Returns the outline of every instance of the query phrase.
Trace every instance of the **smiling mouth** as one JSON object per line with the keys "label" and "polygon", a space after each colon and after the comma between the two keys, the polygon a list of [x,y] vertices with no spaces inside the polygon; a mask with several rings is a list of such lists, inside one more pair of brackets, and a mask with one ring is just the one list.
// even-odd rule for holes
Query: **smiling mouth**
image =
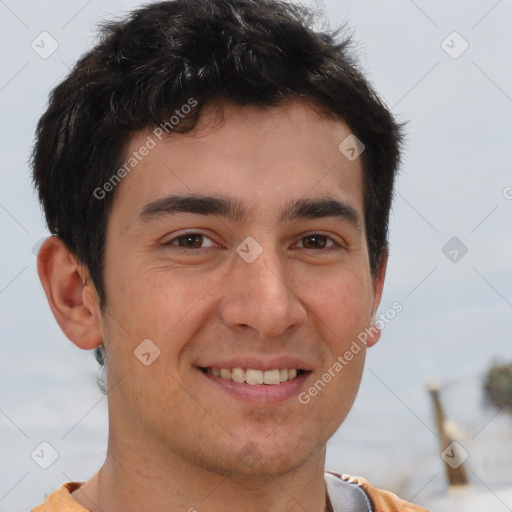
{"label": "smiling mouth", "polygon": [[236,368],[228,369],[222,368],[210,368],[200,367],[199,369],[204,373],[211,376],[233,381],[239,383],[245,383],[251,385],[258,385],[265,384],[271,386],[296,379],[300,375],[307,372],[306,370],[298,369],[286,369],[288,368],[267,370]]}

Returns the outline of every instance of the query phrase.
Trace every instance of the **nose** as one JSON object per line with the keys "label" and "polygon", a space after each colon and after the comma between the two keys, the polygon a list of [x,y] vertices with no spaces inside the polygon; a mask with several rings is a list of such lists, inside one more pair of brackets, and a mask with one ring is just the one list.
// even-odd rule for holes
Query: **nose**
{"label": "nose", "polygon": [[290,332],[306,322],[307,314],[305,307],[300,299],[300,293],[295,282],[291,277],[291,269],[284,268],[285,264],[280,260],[279,255],[266,248],[259,257],[250,263],[237,256],[233,268],[229,274],[229,278],[225,283],[225,295],[220,304],[220,313],[223,323],[232,329],[245,330],[251,329],[258,333],[260,338],[274,337],[286,334]]}

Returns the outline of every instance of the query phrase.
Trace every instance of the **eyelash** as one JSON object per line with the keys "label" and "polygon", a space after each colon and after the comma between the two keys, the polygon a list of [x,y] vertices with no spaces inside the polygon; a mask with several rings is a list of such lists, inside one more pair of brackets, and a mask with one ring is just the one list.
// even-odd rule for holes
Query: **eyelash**
{"label": "eyelash", "polygon": [[195,251],[205,248],[193,248],[181,247],[176,244],[172,243],[182,238],[184,238],[191,235],[195,235],[203,237],[203,239],[208,239],[213,242],[213,240],[209,237],[204,234],[198,232],[192,231],[188,232],[186,232],[179,235],[169,240],[162,245],[167,246],[175,246],[177,250],[188,251],[186,252]]}
{"label": "eyelash", "polygon": [[[185,252],[189,252],[202,250],[211,248],[212,246],[205,248],[192,248],[182,247],[178,245],[173,243],[181,238],[186,237],[190,235],[196,235],[208,239],[214,243],[215,243],[211,238],[204,234],[199,232],[192,231],[181,234],[169,240],[162,245],[167,246],[173,246],[176,250]],[[301,247],[301,249],[308,250],[318,251],[323,250],[331,250],[335,248],[342,248],[342,245],[336,241],[333,237],[320,233],[316,233],[314,232],[304,236],[300,240],[301,243],[306,238],[321,237],[326,239],[331,244],[326,247],[318,248],[311,248]]]}

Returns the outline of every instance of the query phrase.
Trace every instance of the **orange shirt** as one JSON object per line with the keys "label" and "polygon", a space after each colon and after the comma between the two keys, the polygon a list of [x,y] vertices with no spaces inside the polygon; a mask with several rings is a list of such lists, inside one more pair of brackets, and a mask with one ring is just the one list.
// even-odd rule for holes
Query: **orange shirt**
{"label": "orange shirt", "polygon": [[[361,477],[353,477],[345,474],[341,475],[330,471],[326,471],[325,476],[326,484],[329,497],[334,512],[372,512],[429,512],[428,510],[401,499],[393,493],[375,488],[367,481]],[[366,508],[362,505],[357,508],[347,508],[347,491],[341,488],[347,484],[351,485],[353,490],[358,489],[363,490],[367,499]]]}
{"label": "orange shirt", "polygon": [[[428,512],[427,510],[402,500],[392,493],[377,489],[369,484],[365,479],[358,477],[352,477],[327,471],[325,476],[326,487],[333,512]],[[83,483],[71,482],[64,485],[48,496],[44,503],[33,509],[32,512],[89,512],[73,498],[70,494],[80,487]]]}

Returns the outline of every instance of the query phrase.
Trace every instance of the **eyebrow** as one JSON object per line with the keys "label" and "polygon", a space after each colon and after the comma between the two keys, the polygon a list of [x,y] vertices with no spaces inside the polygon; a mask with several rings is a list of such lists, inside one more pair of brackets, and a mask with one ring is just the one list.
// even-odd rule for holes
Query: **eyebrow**
{"label": "eyebrow", "polygon": [[336,217],[349,222],[354,225],[357,229],[361,229],[361,218],[357,210],[348,204],[339,200],[331,198],[321,198],[317,199],[300,199],[296,201],[291,201],[282,213],[280,221],[286,220],[307,219],[313,219],[329,217]]}
{"label": "eyebrow", "polygon": [[[138,217],[141,222],[148,222],[164,216],[179,212],[183,212],[204,215],[213,215],[225,217],[235,222],[241,222],[247,218],[248,212],[242,201],[224,196],[194,195],[170,195],[156,200],[146,205]],[[308,198],[289,202],[281,213],[280,222],[285,220],[290,221],[301,219],[315,219],[329,217],[336,217],[349,222],[357,229],[361,229],[361,218],[356,209],[346,203],[336,199],[327,197],[323,198]]]}
{"label": "eyebrow", "polygon": [[146,222],[162,216],[178,212],[184,212],[203,215],[213,215],[226,217],[235,222],[241,222],[246,216],[247,211],[241,202],[231,198],[222,196],[188,195],[171,195],[158,199],[146,205],[139,216],[139,220]]}

